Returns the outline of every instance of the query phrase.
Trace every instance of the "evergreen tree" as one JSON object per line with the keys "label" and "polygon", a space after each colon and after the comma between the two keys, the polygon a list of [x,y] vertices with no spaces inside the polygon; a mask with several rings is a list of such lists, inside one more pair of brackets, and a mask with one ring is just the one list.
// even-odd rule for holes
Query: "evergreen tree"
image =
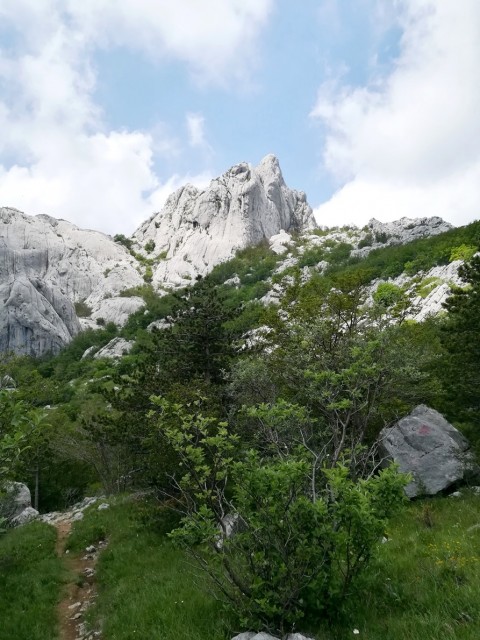
{"label": "evergreen tree", "polygon": [[444,349],[444,353],[440,362],[439,373],[443,381],[449,412],[453,418],[470,423],[480,427],[480,270],[480,256],[477,256],[460,268],[459,274],[467,286],[463,288],[453,287],[451,295],[444,304],[449,313],[441,333],[441,342]]}

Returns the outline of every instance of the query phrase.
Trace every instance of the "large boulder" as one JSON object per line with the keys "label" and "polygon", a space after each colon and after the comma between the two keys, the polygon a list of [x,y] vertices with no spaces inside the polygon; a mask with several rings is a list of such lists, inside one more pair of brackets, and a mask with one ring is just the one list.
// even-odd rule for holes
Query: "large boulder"
{"label": "large boulder", "polygon": [[477,472],[467,439],[445,419],[439,412],[424,405],[419,405],[410,414],[399,421],[392,427],[383,429],[380,435],[380,447],[383,454],[387,459],[398,463],[400,471],[411,474],[413,478],[404,490],[409,498],[423,495],[434,495],[462,482],[470,475]]}
{"label": "large boulder", "polygon": [[38,512],[31,507],[31,496],[29,488],[25,484],[17,482],[8,482],[3,486],[0,498],[0,516],[4,518],[13,526],[24,524],[38,516]]}
{"label": "large boulder", "polygon": [[21,513],[11,520],[11,525],[14,527],[20,526],[28,523],[36,519],[39,515],[38,511],[32,507],[26,507]]}

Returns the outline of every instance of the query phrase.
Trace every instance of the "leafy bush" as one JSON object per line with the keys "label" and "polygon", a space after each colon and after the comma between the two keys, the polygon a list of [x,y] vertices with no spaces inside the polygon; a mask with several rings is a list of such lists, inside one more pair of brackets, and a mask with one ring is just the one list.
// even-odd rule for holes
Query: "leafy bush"
{"label": "leafy bush", "polygon": [[[289,630],[305,617],[334,616],[350,594],[358,575],[365,569],[386,526],[386,520],[403,501],[403,489],[406,479],[390,467],[375,477],[357,481],[349,477],[348,469],[340,464],[328,469],[318,466],[318,457],[305,447],[299,447],[295,455],[264,459],[254,452],[238,457],[239,439],[229,433],[227,424],[196,414],[187,414],[182,407],[157,398],[155,402],[160,406],[159,428],[179,457],[185,474],[176,480],[187,509],[182,526],[172,534],[175,540],[187,548],[211,577],[216,590],[229,604],[244,626],[282,631]],[[227,536],[226,512],[238,530],[233,536]]]}
{"label": "leafy bush", "polygon": [[375,232],[375,242],[383,244],[387,242],[390,237],[390,235],[386,232],[377,232],[379,231]]}
{"label": "leafy bush", "polygon": [[366,247],[372,246],[373,242],[373,237],[371,233],[367,233],[358,244],[358,248],[360,249]]}
{"label": "leafy bush", "polygon": [[124,234],[116,234],[114,237],[114,241],[119,244],[121,244],[126,247],[129,251],[131,250],[133,245],[133,241],[125,236]]}
{"label": "leafy bush", "polygon": [[388,308],[394,305],[399,302],[404,295],[404,290],[400,287],[392,283],[388,282],[384,282],[379,284],[376,290],[373,295],[373,298],[376,303],[386,308]]}
{"label": "leafy bush", "polygon": [[79,301],[74,304],[76,315],[79,317],[90,317],[92,313],[92,311],[91,307],[87,305],[84,301]]}
{"label": "leafy bush", "polygon": [[153,272],[152,267],[148,265],[145,269],[145,272],[143,277],[145,282],[148,284],[152,282],[153,276]]}
{"label": "leafy bush", "polygon": [[145,244],[144,248],[147,253],[151,253],[155,248],[155,242],[151,239]]}

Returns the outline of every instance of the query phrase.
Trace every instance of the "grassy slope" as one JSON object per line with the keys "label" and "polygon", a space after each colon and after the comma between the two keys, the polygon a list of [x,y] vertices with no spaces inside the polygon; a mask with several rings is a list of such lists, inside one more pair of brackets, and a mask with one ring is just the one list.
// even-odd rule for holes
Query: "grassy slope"
{"label": "grassy slope", "polygon": [[[469,529],[480,523],[480,496],[467,493],[461,498],[439,498],[412,503],[388,528],[389,542],[382,545],[368,575],[364,577],[359,596],[352,599],[344,620],[332,626],[310,629],[310,633],[319,640],[341,640],[352,637],[354,627],[360,631],[359,637],[371,640],[476,640],[480,637],[480,529]],[[91,511],[83,522],[76,523],[70,547],[77,550],[108,533],[110,542],[98,565],[100,592],[97,607],[93,614],[104,621],[104,640],[125,640],[137,637],[153,640],[226,640],[234,634],[235,625],[226,618],[217,602],[207,593],[205,581],[196,575],[185,556],[168,542],[161,517],[155,520],[142,503],[126,502],[103,512]]]}
{"label": "grassy slope", "polygon": [[106,534],[109,541],[108,548],[102,554],[97,567],[99,594],[96,609],[90,613],[101,620],[105,640],[130,640],[134,638],[158,640],[223,640],[228,637],[226,619],[218,602],[207,593],[204,576],[196,576],[184,554],[173,546],[165,535],[169,517],[152,521],[151,512],[142,502],[133,503],[128,501],[101,512],[91,509],[83,521],[76,523],[69,544],[71,550],[79,550],[88,544],[96,542]]}
{"label": "grassy slope", "polygon": [[56,533],[53,527],[40,523],[33,523],[7,533],[0,540],[0,640],[49,640],[56,637],[56,606],[59,598],[64,572],[62,565],[55,552]]}
{"label": "grassy slope", "polygon": [[347,626],[333,634],[319,637],[344,639],[352,636],[353,627],[360,631],[359,637],[377,640],[478,640],[480,633],[480,528],[470,528],[480,524],[480,496],[466,493],[462,498],[438,498],[413,502],[388,528],[389,541],[381,546],[371,572],[365,579],[362,591],[349,616]]}

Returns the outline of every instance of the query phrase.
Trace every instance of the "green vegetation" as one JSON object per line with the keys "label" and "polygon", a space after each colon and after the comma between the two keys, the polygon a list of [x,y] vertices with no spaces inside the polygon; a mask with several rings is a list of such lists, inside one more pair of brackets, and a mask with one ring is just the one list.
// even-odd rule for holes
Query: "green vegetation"
{"label": "green vegetation", "polygon": [[62,584],[65,578],[61,563],[55,552],[56,533],[53,527],[39,523],[34,523],[9,532],[0,539],[0,640],[42,640],[55,638],[57,625],[56,608]]}
{"label": "green vegetation", "polygon": [[[182,408],[157,398],[160,411],[158,427],[178,455],[184,474],[178,481],[181,492],[180,503],[187,510],[181,527],[172,534],[207,571],[220,598],[225,600],[245,628],[264,628],[283,633],[303,622],[337,612],[351,594],[358,577],[366,567],[377,544],[385,529],[387,519],[403,501],[403,486],[408,482],[393,469],[384,470],[377,476],[358,482],[350,478],[349,470],[326,457],[319,461],[320,453],[313,443],[302,448],[301,440],[307,440],[306,432],[296,445],[294,455],[289,454],[288,446],[277,436],[278,447],[284,449],[283,455],[268,458],[252,452],[239,460],[240,437],[230,435],[228,425],[200,415],[185,413]],[[235,536],[219,539],[219,531],[224,531],[224,513],[234,514],[241,525]],[[265,421],[273,417],[274,422],[291,420],[293,407],[282,405],[284,416],[261,406]]]}
{"label": "green vegetation", "polygon": [[[441,637],[450,640],[476,640],[480,626],[478,599],[480,591],[480,539],[478,535],[478,526],[480,522],[480,496],[466,493],[463,498],[439,498],[419,501],[411,504],[407,512],[392,521],[388,528],[388,542],[383,544],[361,591],[361,600],[352,601],[347,623],[342,624],[346,637],[350,637],[353,628],[359,629],[360,636],[375,640],[395,638],[401,640],[436,640]],[[323,640],[321,633],[318,640]]]}
{"label": "green vegetation", "polygon": [[[378,474],[375,444],[380,430],[422,402],[439,409],[479,444],[478,370],[480,259],[473,257],[462,270],[466,287],[454,289],[444,315],[420,324],[406,319],[414,293],[385,281],[370,296],[369,283],[407,271],[422,298],[439,282],[416,274],[479,249],[480,222],[441,235],[371,252],[365,259],[351,256],[352,245],[323,237],[319,246],[304,245],[290,248],[296,264],[273,278],[285,287],[278,305],[263,306],[258,300],[270,289],[272,275],[282,259],[265,245],[247,249],[180,291],[159,297],[148,282],[122,295],[140,295],[147,304],[120,331],[113,325],[83,332],[59,355],[38,360],[5,356],[0,362],[0,377],[13,376],[17,389],[0,393],[0,465],[3,475],[36,486],[40,510],[64,508],[90,492],[149,494],[149,501],[121,498],[105,513],[92,509],[76,526],[69,543],[72,553],[107,536],[109,544],[98,565],[100,596],[92,615],[103,621],[105,638],[222,638],[247,626],[274,631],[305,630],[318,639],[350,637],[354,627],[369,638],[472,638],[480,620],[472,604],[480,586],[473,568],[480,549],[467,529],[479,523],[478,496],[411,503],[398,519],[389,519],[401,501],[403,478],[393,468]],[[99,349],[117,335],[136,340],[133,352],[116,361],[81,358],[89,347]],[[241,524],[238,535],[224,539],[221,520],[227,512]],[[147,281],[152,276],[154,259],[140,257]],[[322,274],[313,268],[323,259],[330,265]],[[222,284],[236,274],[239,287]],[[0,542],[15,540],[16,532],[9,532]],[[390,542],[379,544],[386,531]],[[191,557],[203,572],[192,569]],[[158,329],[145,330],[156,320]]]}
{"label": "green vegetation", "polygon": [[231,627],[231,622],[226,616],[220,604],[212,595],[204,577],[195,574],[184,553],[173,545],[166,535],[175,523],[170,511],[141,499],[137,501],[126,501],[99,513],[95,508],[89,511],[83,521],[75,523],[69,546],[71,550],[82,551],[87,544],[94,544],[107,535],[109,543],[97,566],[97,575],[99,594],[96,606],[91,612],[91,617],[103,621],[103,637],[107,640],[129,640],[136,638],[183,640],[188,637],[197,640],[225,640]]}
{"label": "green vegetation", "polygon": [[152,282],[153,276],[153,271],[151,266],[149,265],[145,267],[144,280],[147,284],[150,284]]}
{"label": "green vegetation", "polygon": [[153,240],[149,240],[145,245],[144,248],[147,253],[151,253],[155,248],[155,243]]}
{"label": "green vegetation", "polygon": [[445,306],[448,312],[440,336],[443,349],[438,365],[438,373],[444,385],[445,391],[445,408],[449,416],[456,418],[464,424],[469,435],[480,450],[480,398],[478,393],[480,368],[480,347],[478,339],[480,327],[480,258],[477,256],[461,267],[459,272],[465,283],[465,288],[455,287]]}
{"label": "green vegetation", "polygon": [[474,255],[478,250],[478,246],[475,246],[463,244],[453,248],[450,255],[450,262],[457,260],[469,261]]}
{"label": "green vegetation", "polygon": [[83,301],[79,301],[81,302],[76,302],[74,306],[75,308],[76,315],[79,317],[90,317],[92,312],[92,309]]}
{"label": "green vegetation", "polygon": [[442,283],[442,279],[435,277],[430,277],[428,278],[424,278],[418,285],[416,289],[417,294],[422,298],[426,298],[436,287]]}
{"label": "green vegetation", "polygon": [[[368,270],[371,278],[379,278],[396,277],[405,271],[410,275],[414,275],[420,271],[429,269],[435,266],[450,263],[452,248],[464,245],[474,247],[477,251],[480,247],[480,220],[463,227],[456,228],[436,236],[418,239],[404,245],[395,245],[373,250],[365,259],[351,258],[345,270],[356,270],[361,262],[362,269]],[[335,271],[340,270],[336,266]]]}
{"label": "green vegetation", "polygon": [[130,252],[131,250],[133,245],[133,241],[125,236],[124,234],[116,234],[114,237],[114,241],[117,243],[121,244],[126,247]]}
{"label": "green vegetation", "polygon": [[372,246],[372,245],[374,241],[373,237],[371,233],[367,233],[358,244],[358,248],[360,249],[366,247]]}

